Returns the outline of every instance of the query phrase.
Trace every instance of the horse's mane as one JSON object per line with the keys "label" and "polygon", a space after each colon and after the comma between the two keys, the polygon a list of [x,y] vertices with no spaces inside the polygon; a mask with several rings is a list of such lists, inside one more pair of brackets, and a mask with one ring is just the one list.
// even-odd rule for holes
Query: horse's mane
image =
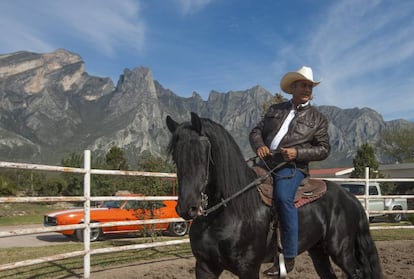
{"label": "horse's mane", "polygon": [[[241,151],[234,139],[230,134],[223,126],[208,119],[200,118],[202,126],[202,135],[207,136],[211,144],[211,153],[216,175],[215,179],[216,185],[216,191],[220,192],[221,198],[226,199],[250,183],[255,179],[255,174],[245,161]],[[235,214],[244,219],[254,218],[255,210],[260,202],[256,190],[252,189],[230,201],[227,206],[231,207]],[[181,140],[187,136],[189,141],[195,135],[191,130],[191,123],[185,124],[177,129],[180,129],[179,133],[175,133],[170,143],[169,148],[170,154],[176,148],[175,144],[179,136]],[[187,160],[190,158],[182,158],[179,160]]]}
{"label": "horse's mane", "polygon": [[[208,119],[202,119],[203,132],[207,135],[210,140],[212,147],[212,154],[217,176],[217,188],[222,191],[223,198],[227,198],[243,188],[253,181],[255,179],[255,175],[252,169],[247,164],[238,145],[228,131],[222,126]],[[247,192],[237,197],[229,203],[229,206],[233,207],[234,212],[241,218],[249,219],[255,216],[255,210],[260,202],[255,188],[252,190]]]}

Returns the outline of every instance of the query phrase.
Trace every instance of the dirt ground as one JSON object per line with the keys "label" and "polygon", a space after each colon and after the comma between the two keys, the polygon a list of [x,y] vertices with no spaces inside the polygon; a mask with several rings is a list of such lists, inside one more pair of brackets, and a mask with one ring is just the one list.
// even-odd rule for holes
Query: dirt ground
{"label": "dirt ground", "polygon": [[[195,261],[193,257],[187,258],[165,258],[161,260],[142,262],[120,266],[112,266],[96,270],[91,270],[91,278],[108,279],[118,278],[129,279],[180,279],[195,278],[195,274],[194,267]],[[377,247],[382,267],[384,278],[392,279],[405,278],[403,279],[414,278],[414,240],[404,240],[402,241],[379,241],[375,243]],[[294,271],[289,274],[288,278],[312,279],[319,278],[316,273],[311,262],[310,258],[306,253],[302,253],[297,259]],[[219,279],[228,279],[237,277],[225,271]],[[346,278],[341,272],[335,265],[335,272],[339,278]],[[268,268],[269,264],[263,264],[262,270]],[[259,278],[270,278],[261,274]]]}

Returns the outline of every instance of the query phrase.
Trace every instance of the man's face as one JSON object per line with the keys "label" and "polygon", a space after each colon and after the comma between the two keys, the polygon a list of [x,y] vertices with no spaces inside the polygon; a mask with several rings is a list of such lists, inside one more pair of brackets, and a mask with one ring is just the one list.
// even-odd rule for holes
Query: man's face
{"label": "man's face", "polygon": [[291,92],[293,96],[293,103],[296,105],[303,104],[312,99],[312,97],[313,83],[309,81],[303,80],[299,80],[291,84],[292,90]]}

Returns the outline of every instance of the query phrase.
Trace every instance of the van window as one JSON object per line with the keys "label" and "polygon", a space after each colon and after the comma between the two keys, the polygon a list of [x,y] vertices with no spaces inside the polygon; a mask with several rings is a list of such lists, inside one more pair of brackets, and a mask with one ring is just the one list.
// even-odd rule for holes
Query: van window
{"label": "van window", "polygon": [[340,185],[348,191],[355,195],[364,195],[365,193],[365,185],[351,184],[342,184]]}
{"label": "van window", "polygon": [[369,186],[369,195],[379,195],[377,187],[373,186]]}

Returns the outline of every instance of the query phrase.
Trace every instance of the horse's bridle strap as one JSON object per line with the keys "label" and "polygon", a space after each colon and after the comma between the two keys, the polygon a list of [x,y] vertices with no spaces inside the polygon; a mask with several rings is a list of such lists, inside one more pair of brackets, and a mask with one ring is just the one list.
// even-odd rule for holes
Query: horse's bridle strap
{"label": "horse's bridle strap", "polygon": [[211,155],[211,144],[208,137],[204,136],[201,136],[199,137],[200,141],[206,141],[208,145],[207,154],[208,157],[206,167],[206,175],[204,183],[204,185],[207,185],[208,183],[209,177],[210,161],[214,166],[214,162]]}

